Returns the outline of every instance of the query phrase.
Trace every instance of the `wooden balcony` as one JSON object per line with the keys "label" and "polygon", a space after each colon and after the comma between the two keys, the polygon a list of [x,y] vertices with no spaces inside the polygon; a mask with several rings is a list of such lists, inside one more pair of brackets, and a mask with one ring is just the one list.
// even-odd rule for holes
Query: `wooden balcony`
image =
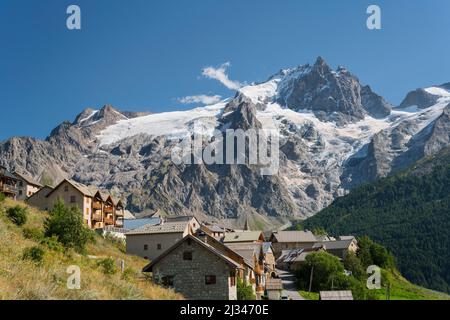
{"label": "wooden balcony", "polygon": [[112,213],[114,212],[114,208],[113,207],[109,207],[105,206],[104,208],[104,212],[107,213]]}
{"label": "wooden balcony", "polygon": [[96,213],[92,214],[92,220],[95,221],[99,222],[102,221],[102,217],[101,213]]}
{"label": "wooden balcony", "polygon": [[114,225],[114,219],[111,217],[105,217],[104,221],[105,225]]}
{"label": "wooden balcony", "polygon": [[93,202],[93,209],[96,210],[102,210],[102,203],[100,202]]}

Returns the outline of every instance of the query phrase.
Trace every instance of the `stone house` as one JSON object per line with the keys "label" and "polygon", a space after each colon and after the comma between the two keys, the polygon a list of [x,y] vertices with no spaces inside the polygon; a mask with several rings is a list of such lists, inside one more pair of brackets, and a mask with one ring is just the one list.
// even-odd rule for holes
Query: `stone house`
{"label": "stone house", "polygon": [[150,264],[143,268],[143,272],[151,272],[153,281],[158,284],[172,288],[177,292],[181,293],[185,298],[193,300],[237,300],[237,276],[241,268],[239,264],[226,256],[207,243],[191,235],[187,235],[182,239],[174,244],[155,259]]}
{"label": "stone house", "polygon": [[314,234],[309,231],[280,231],[274,232],[271,236],[270,241],[274,250],[275,257],[278,258],[281,256],[283,250],[302,249],[312,248],[318,241]]}
{"label": "stone house", "polygon": [[170,248],[176,243],[188,235],[193,234],[200,228],[200,224],[196,218],[192,216],[178,216],[180,217],[161,218],[159,224],[148,224],[130,231],[126,232],[126,253],[139,256],[151,260],[156,258]]}
{"label": "stone house", "polygon": [[17,172],[12,173],[17,177],[18,181],[17,186],[18,191],[17,200],[25,200],[30,197],[37,192],[42,188],[43,188],[43,185],[35,181],[30,177],[24,174],[22,174]]}
{"label": "stone house", "polygon": [[26,201],[29,205],[41,209],[39,210],[47,211],[51,209],[49,206],[49,202],[47,196],[53,189],[53,188],[49,186],[45,186],[42,188],[27,199]]}

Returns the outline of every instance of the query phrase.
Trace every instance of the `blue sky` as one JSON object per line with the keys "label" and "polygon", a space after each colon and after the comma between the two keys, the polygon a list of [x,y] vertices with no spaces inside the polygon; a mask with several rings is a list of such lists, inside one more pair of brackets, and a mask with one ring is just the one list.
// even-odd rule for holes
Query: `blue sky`
{"label": "blue sky", "polygon": [[[105,104],[111,104],[123,110],[160,112],[195,107],[178,102],[181,97],[201,94],[230,96],[235,94],[219,82],[202,76],[202,70],[209,66],[218,67],[227,61],[232,65],[227,68],[230,79],[241,82],[263,81],[278,70],[314,61],[321,54],[332,67],[343,65],[376,91],[397,105],[408,91],[416,88],[450,81],[450,2],[446,0],[398,0],[394,1],[336,0],[225,0],[132,0],[128,1],[114,0],[0,0],[0,97],[1,119],[0,140],[17,135],[44,138],[54,126],[65,120],[71,120],[86,107],[98,108]],[[383,30],[371,31],[366,28],[366,9],[371,3],[381,6]],[[82,12],[82,31],[69,31],[66,27],[66,8],[71,4],[79,5]]]}

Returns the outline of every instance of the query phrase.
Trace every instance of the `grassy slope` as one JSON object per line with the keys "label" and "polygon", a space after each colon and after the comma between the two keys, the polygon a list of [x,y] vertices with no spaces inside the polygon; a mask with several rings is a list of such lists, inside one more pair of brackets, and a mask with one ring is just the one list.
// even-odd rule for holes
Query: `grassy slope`
{"label": "grassy slope", "polygon": [[[64,253],[52,251],[45,247],[44,262],[40,265],[22,259],[23,248],[34,247],[39,243],[24,238],[22,234],[23,227],[18,227],[11,223],[5,214],[5,209],[18,204],[10,200],[0,203],[0,299],[99,299],[103,300],[116,299],[179,299],[183,298],[173,292],[154,285],[142,279],[140,271],[145,264],[146,260],[136,257],[126,255],[120,250],[120,246],[97,236],[95,244],[88,244],[87,255],[83,256],[71,251]],[[97,264],[97,260],[91,256],[106,258],[111,257],[117,261],[124,260],[126,273],[125,278],[119,271],[113,275],[105,275]],[[66,284],[68,276],[66,270],[69,265],[78,265],[81,270],[81,290],[68,290]],[[43,222],[47,214],[29,207],[28,221],[24,227],[43,228]]]}
{"label": "grassy slope", "polygon": [[[412,284],[401,276],[399,273],[395,272],[388,271],[384,271],[382,276],[387,278],[391,284],[390,295],[390,300],[450,300],[450,296],[443,293],[432,291],[416,285]],[[319,300],[319,294],[314,292],[310,293],[306,291],[299,291],[299,294],[307,300]],[[387,300],[386,290],[387,291],[386,287],[379,290],[375,290],[375,298],[378,300]]]}

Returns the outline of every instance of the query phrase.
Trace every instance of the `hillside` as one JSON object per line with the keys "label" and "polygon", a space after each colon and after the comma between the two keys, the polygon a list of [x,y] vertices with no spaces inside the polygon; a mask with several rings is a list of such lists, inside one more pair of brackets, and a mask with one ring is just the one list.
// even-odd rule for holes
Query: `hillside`
{"label": "hillside", "polygon": [[[0,300],[8,299],[19,300],[63,299],[76,300],[80,299],[84,300],[149,299],[155,300],[166,299],[178,299],[183,298],[173,292],[156,286],[142,279],[140,271],[147,262],[143,259],[126,255],[122,252],[120,244],[95,236],[95,242],[88,245],[86,254],[81,255],[69,250],[52,250],[32,239],[30,230],[43,230],[43,222],[47,214],[28,207],[28,222],[19,228],[6,217],[6,210],[18,203],[9,200],[0,203]],[[69,265],[78,265],[81,270],[81,290],[68,290],[66,285],[69,275],[65,271]],[[44,251],[43,261],[39,263],[23,258],[24,249],[40,246]],[[116,272],[109,275],[99,263],[106,258],[112,258],[116,263]],[[125,272],[121,274],[119,262],[122,258],[125,262]],[[20,206],[27,207],[22,202]]]}
{"label": "hillside", "polygon": [[380,180],[372,184],[362,186],[354,190],[348,195],[338,199],[330,206],[314,217],[306,220],[303,224],[305,228],[322,227],[332,234],[354,234],[359,236],[366,235],[385,246],[396,256],[399,269],[408,280],[428,288],[446,292],[450,292],[450,239],[448,232],[450,225],[450,195],[448,191],[450,187],[450,150],[446,149],[436,156],[420,161],[406,171],[391,177]]}

